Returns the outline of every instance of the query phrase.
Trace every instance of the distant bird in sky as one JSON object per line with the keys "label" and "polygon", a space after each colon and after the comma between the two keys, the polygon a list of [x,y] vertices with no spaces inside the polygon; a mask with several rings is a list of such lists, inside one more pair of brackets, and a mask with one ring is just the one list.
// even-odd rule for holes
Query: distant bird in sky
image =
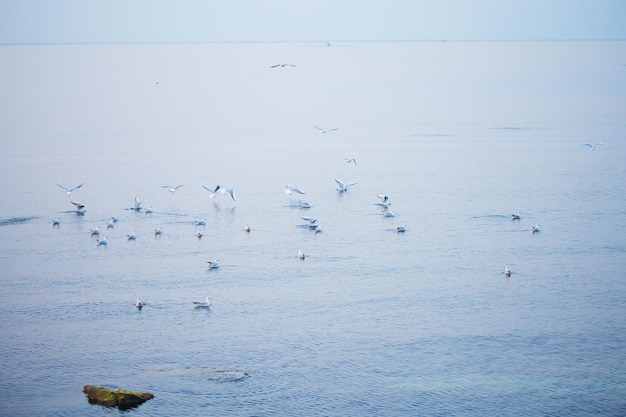
{"label": "distant bird in sky", "polygon": [[182,187],[183,185],[174,186],[164,185],[163,184],[162,188],[167,188],[170,193],[174,193],[176,192],[178,188]]}
{"label": "distant bird in sky", "polygon": [[305,194],[305,192],[300,188],[296,186],[289,184],[286,185],[285,193],[288,194],[298,193],[299,194]]}
{"label": "distant bird in sky", "polygon": [[353,164],[357,165],[357,159],[355,158],[344,158],[345,162],[348,163],[355,163]]}
{"label": "distant bird in sky", "polygon": [[67,192],[67,196],[70,196],[73,191],[77,189],[82,187],[85,184],[83,183],[75,187],[71,188],[66,187],[58,183],[56,183],[56,185]]}
{"label": "distant bird in sky", "polygon": [[602,143],[595,144],[595,145],[587,143],[580,145],[583,146],[587,147],[591,150],[595,150],[598,146],[602,145]]}
{"label": "distant bird in sky", "polygon": [[210,299],[207,295],[204,302],[194,301],[192,302],[196,307],[201,308],[206,308],[210,307]]}
{"label": "distant bird in sky", "polygon": [[283,67],[281,68],[289,67],[296,67],[296,65],[287,63],[283,63],[281,64],[276,64],[269,67],[271,68]]}
{"label": "distant bird in sky", "polygon": [[325,133],[331,131],[335,131],[339,129],[337,128],[323,128],[316,125],[314,125],[312,126],[319,130],[320,130],[321,133]]}
{"label": "distant bird in sky", "polygon": [[350,186],[352,186],[356,184],[356,182],[353,182],[346,184],[340,180],[339,179],[335,179],[335,181],[338,185],[340,187],[336,189],[341,193],[346,192]]}

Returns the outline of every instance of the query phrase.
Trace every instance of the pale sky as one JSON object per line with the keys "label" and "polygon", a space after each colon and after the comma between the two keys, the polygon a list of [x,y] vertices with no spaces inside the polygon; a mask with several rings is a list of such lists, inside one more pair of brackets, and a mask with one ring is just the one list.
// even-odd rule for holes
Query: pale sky
{"label": "pale sky", "polygon": [[57,43],[178,42],[271,41],[343,41],[413,40],[626,40],[626,0],[131,0],[0,0],[0,43]]}

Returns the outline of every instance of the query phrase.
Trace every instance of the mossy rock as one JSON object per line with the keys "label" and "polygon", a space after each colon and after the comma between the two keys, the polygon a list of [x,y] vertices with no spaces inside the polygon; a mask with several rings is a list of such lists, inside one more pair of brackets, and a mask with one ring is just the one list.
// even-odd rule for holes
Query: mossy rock
{"label": "mossy rock", "polygon": [[153,394],[146,392],[137,392],[121,390],[113,390],[99,386],[85,385],[83,391],[87,396],[89,402],[93,404],[97,404],[108,407],[117,407],[120,409],[127,409],[135,407],[155,397]]}

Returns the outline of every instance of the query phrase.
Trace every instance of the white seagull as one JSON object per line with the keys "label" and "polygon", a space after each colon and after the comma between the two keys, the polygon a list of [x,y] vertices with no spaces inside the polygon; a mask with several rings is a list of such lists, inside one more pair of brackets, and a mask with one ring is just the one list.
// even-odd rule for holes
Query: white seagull
{"label": "white seagull", "polygon": [[83,210],[85,208],[85,204],[78,202],[74,201],[70,201],[72,204],[76,206],[77,210]]}
{"label": "white seagull", "polygon": [[137,197],[135,197],[134,200],[134,206],[130,209],[136,211],[141,211],[141,205],[143,200],[141,200]]}
{"label": "white seagull", "polygon": [[141,310],[142,309],[144,305],[140,300],[140,298],[137,298],[135,305],[135,307],[139,310]]}
{"label": "white seagull", "polygon": [[201,220],[196,221],[195,225],[198,226],[202,226],[206,225],[206,222],[204,218],[203,219],[199,219]]}
{"label": "white seagull", "polygon": [[218,186],[215,191],[214,193],[213,191],[210,197],[213,198],[219,190],[219,193],[224,194],[228,193],[231,196],[232,200],[236,200],[235,196],[235,192],[233,188],[231,187],[222,187]]}
{"label": "white seagull", "polygon": [[357,165],[357,159],[355,158],[344,158],[345,162],[348,163],[355,163],[353,164]]}
{"label": "white seagull", "polygon": [[61,219],[57,218],[53,220],[52,223],[53,226],[59,226],[61,221],[59,220]]}
{"label": "white seagull", "polygon": [[294,193],[303,194],[305,194],[305,191],[298,187],[290,184],[287,184],[286,186],[285,193],[290,195]]}
{"label": "white seagull", "polygon": [[506,277],[510,277],[511,276],[511,272],[509,268],[507,267],[509,266],[505,266],[503,271]]}
{"label": "white seagull", "polygon": [[67,192],[67,196],[70,196],[73,191],[83,186],[85,184],[83,183],[75,187],[71,188],[66,187],[58,183],[56,183],[57,186],[61,188]]}
{"label": "white seagull", "polygon": [[252,229],[248,226],[250,225],[246,225],[244,229],[246,233],[247,232],[249,233],[251,230]]}
{"label": "white seagull", "polygon": [[293,64],[283,63],[281,64],[276,64],[269,67],[269,68],[273,68],[282,67],[282,68],[289,67],[295,67],[297,66]]}
{"label": "white seagull", "polygon": [[136,240],[136,236],[135,232],[130,232],[132,233],[128,234],[127,235],[128,240],[134,240],[132,241]]}
{"label": "white seagull", "polygon": [[201,231],[199,231],[201,230],[197,231],[196,235],[198,238],[199,239],[203,237],[203,235]]}
{"label": "white seagull", "polygon": [[160,226],[156,228],[154,232],[155,236],[162,235],[162,230]]}
{"label": "white seagull", "polygon": [[317,126],[318,125],[314,125],[312,126],[319,130],[320,130],[321,133],[325,133],[331,131],[335,131],[339,129],[337,128],[328,128],[328,129]]}
{"label": "white seagull", "polygon": [[99,235],[100,232],[98,227],[93,228],[95,229],[90,229],[90,234],[93,235]]}
{"label": "white seagull", "polygon": [[304,260],[305,259],[305,255],[301,249],[299,249],[298,252],[298,259]]}
{"label": "white seagull", "polygon": [[103,245],[107,245],[108,242],[107,241],[106,237],[102,237],[102,238],[97,240],[98,244],[98,246]]}
{"label": "white seagull", "polygon": [[376,196],[380,199],[381,199],[381,202],[379,203],[378,204],[384,207],[387,207],[392,204],[389,201],[389,197],[386,195],[380,194]]}
{"label": "white seagull", "polygon": [[211,193],[211,196],[209,197],[213,198],[218,191],[219,191],[221,187],[218,184],[215,189],[211,189],[204,185],[202,185],[203,188]]}
{"label": "white seagull", "polygon": [[340,180],[339,179],[335,179],[335,181],[338,185],[339,187],[337,190],[341,193],[345,192],[349,189],[347,188],[356,184],[356,182],[354,182],[346,184]]}
{"label": "white seagull", "polygon": [[406,232],[406,230],[405,226],[400,226],[396,228],[396,229],[398,233],[402,233]]}
{"label": "white seagull", "polygon": [[204,308],[210,307],[210,299],[207,295],[204,302],[196,301],[191,302],[197,307]]}
{"label": "white seagull", "polygon": [[595,150],[597,146],[603,145],[601,144],[603,143],[599,143],[595,145],[594,145],[587,143],[583,144],[580,146],[585,146],[589,148],[591,150]]}
{"label": "white seagull", "polygon": [[533,226],[531,230],[533,234],[536,233],[540,232],[541,230],[541,228],[539,224],[538,224],[534,226]]}
{"label": "white seagull", "polygon": [[110,229],[114,228],[115,222],[112,218],[107,224],[107,229],[112,228]]}
{"label": "white seagull", "polygon": [[210,269],[215,269],[219,268],[219,265],[218,260],[214,260],[212,261],[207,261],[209,270]]}
{"label": "white seagull", "polygon": [[520,220],[521,216],[519,212],[516,214],[512,214],[511,216],[512,220]]}
{"label": "white seagull", "polygon": [[182,187],[183,185],[174,186],[164,185],[163,184],[162,188],[167,188],[170,193],[174,193],[176,192],[178,188]]}

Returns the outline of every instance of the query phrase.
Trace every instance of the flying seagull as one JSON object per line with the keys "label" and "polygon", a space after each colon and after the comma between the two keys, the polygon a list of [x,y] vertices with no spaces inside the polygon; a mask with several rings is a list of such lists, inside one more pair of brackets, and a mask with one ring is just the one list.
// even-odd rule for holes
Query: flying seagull
{"label": "flying seagull", "polygon": [[269,67],[271,68],[283,67],[281,68],[289,67],[295,67],[297,66],[293,64],[283,63],[281,64],[276,64]]}
{"label": "flying seagull", "polygon": [[356,182],[345,184],[340,180],[339,179],[335,179],[335,180],[339,187],[337,190],[341,193],[345,192],[348,190],[348,186],[349,187],[356,184]]}
{"label": "flying seagull", "polygon": [[355,163],[353,164],[357,165],[357,159],[355,158],[344,158],[345,162],[348,163]]}
{"label": "flying seagull", "polygon": [[57,186],[66,191],[68,196],[70,196],[73,191],[83,186],[85,184],[83,183],[75,187],[71,188],[66,187],[58,183],[56,183]]}
{"label": "flying seagull", "polygon": [[134,206],[130,209],[136,211],[141,211],[141,204],[143,200],[141,200],[137,197],[135,197],[134,200]]}
{"label": "flying seagull", "polygon": [[285,193],[288,194],[298,193],[299,194],[305,194],[305,192],[300,188],[296,186],[290,185],[292,184],[287,184],[286,186]]}
{"label": "flying seagull", "polygon": [[580,146],[585,146],[589,148],[591,150],[595,150],[597,146],[603,145],[601,144],[603,143],[599,143],[595,145],[594,145],[587,143],[583,144]]}
{"label": "flying seagull", "polygon": [[174,193],[176,192],[178,188],[182,187],[183,185],[174,186],[164,185],[163,184],[162,188],[167,188],[170,193]]}
{"label": "flying seagull", "polygon": [[314,125],[312,126],[321,131],[321,133],[325,133],[331,131],[335,131],[339,129],[335,128],[330,128],[328,129],[320,127],[316,125]]}

